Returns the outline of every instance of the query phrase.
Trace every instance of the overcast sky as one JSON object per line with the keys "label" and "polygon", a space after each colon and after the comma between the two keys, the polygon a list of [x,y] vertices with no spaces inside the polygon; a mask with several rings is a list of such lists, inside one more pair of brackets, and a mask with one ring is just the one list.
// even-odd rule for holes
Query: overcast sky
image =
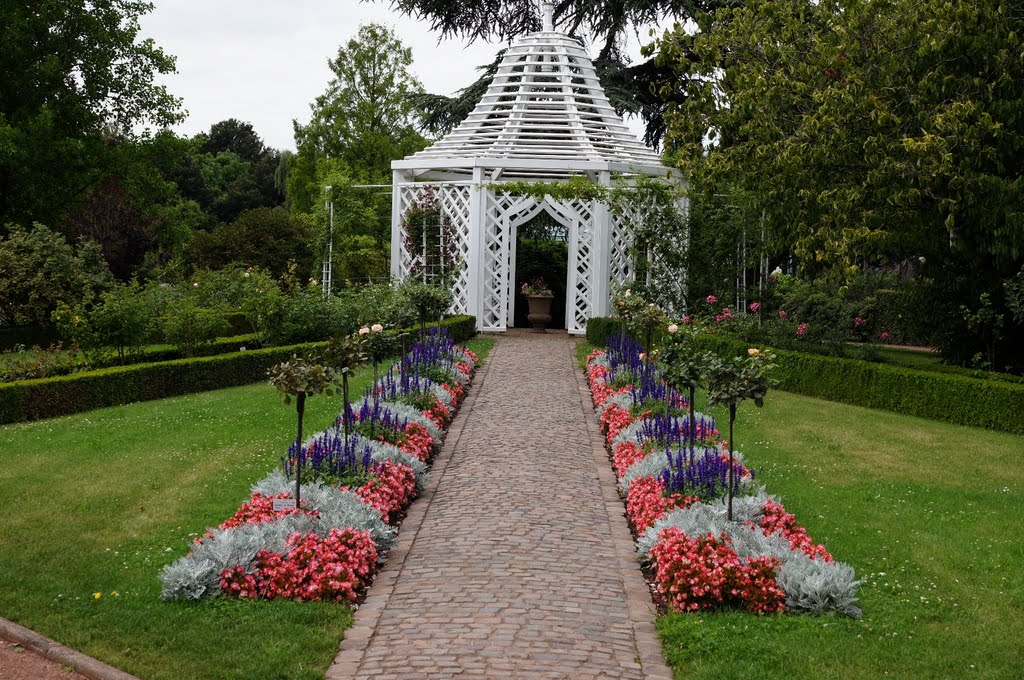
{"label": "overcast sky", "polygon": [[[231,117],[250,122],[268,146],[294,150],[292,119],[308,122],[311,102],[325,91],[332,74],[326,61],[336,56],[339,46],[355,35],[360,23],[377,22],[393,27],[401,40],[413,50],[413,71],[429,93],[450,94],[476,80],[475,67],[489,63],[502,45],[477,42],[469,46],[456,39],[438,43],[438,35],[429,31],[429,25],[391,12],[389,2],[363,2],[344,0],[155,0],[155,10],[142,18],[142,37],[152,37],[166,52],[177,57],[177,74],[161,80],[173,94],[182,98],[189,118],[175,129],[187,136],[210,129],[211,124]],[[638,58],[639,47],[634,40],[629,50]],[[630,126],[638,132],[642,127],[634,121]]]}

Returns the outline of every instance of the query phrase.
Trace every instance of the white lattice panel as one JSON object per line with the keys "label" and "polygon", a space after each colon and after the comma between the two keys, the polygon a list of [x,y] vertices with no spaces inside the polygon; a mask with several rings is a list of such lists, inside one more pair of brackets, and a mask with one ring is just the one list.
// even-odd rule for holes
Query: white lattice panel
{"label": "white lattice panel", "polygon": [[622,211],[616,212],[612,217],[610,225],[609,246],[609,277],[610,291],[616,287],[630,283],[635,279],[635,272],[631,253],[636,225],[643,215],[642,207],[631,207]]}
{"label": "white lattice panel", "polygon": [[[470,241],[471,220],[470,201],[471,192],[468,184],[447,183],[439,185],[401,185],[395,188],[398,198],[396,205],[400,215],[404,215],[416,202],[432,190],[443,214],[451,225],[451,235],[455,241],[454,248],[457,272],[454,277],[452,288],[454,300],[450,312],[459,314],[470,313],[470,298],[471,292],[469,283]],[[423,252],[408,249],[405,230],[399,228],[399,259],[395,274],[398,280],[404,280],[411,272],[424,270]]]}
{"label": "white lattice panel", "polygon": [[533,199],[525,199],[505,193],[495,193],[488,191],[484,222],[481,226],[482,248],[481,274],[482,296],[478,322],[482,330],[502,331],[507,329],[510,303],[511,237],[511,223],[517,214],[528,208]]}
{"label": "white lattice panel", "polygon": [[[409,251],[405,241],[406,234],[404,229],[400,229],[398,238],[399,244],[399,252],[398,265],[395,272],[395,277],[399,280],[404,280],[415,267],[417,254]],[[406,213],[416,200],[421,189],[412,185],[400,185],[393,188],[397,195],[396,205],[399,223],[401,222],[401,216]]]}
{"label": "white lattice panel", "polygon": [[593,263],[593,256],[595,248],[593,221],[594,206],[592,202],[580,200],[566,200],[554,201],[547,197],[545,201],[549,213],[569,228],[568,277],[566,295],[566,326],[569,333],[578,334],[585,332],[587,322],[592,314],[595,285]]}
{"label": "white lattice panel", "polygon": [[471,293],[469,279],[471,213],[471,191],[469,185],[459,184],[445,184],[438,187],[437,192],[438,199],[444,213],[452,225],[452,234],[456,242],[454,248],[457,260],[456,264],[457,272],[453,280],[452,289],[454,299],[451,312],[458,314],[470,313],[470,299]]}

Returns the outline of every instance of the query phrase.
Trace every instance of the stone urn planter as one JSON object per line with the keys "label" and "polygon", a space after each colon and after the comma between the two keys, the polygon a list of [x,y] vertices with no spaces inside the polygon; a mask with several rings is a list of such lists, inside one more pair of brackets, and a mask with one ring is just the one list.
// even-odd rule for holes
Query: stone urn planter
{"label": "stone urn planter", "polygon": [[552,321],[551,308],[554,297],[553,295],[526,295],[529,306],[529,313],[527,318],[532,325],[535,332],[545,332],[548,324]]}

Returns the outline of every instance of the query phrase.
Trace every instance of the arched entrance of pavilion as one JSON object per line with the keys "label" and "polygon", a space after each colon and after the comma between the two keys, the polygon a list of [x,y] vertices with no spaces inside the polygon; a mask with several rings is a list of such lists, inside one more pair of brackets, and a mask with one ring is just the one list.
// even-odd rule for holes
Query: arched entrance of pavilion
{"label": "arched entrance of pavilion", "polygon": [[571,327],[572,306],[567,304],[575,282],[570,277],[570,263],[578,259],[578,254],[569,245],[580,241],[574,237],[581,227],[570,208],[547,197],[541,201],[537,201],[509,221],[511,231],[509,241],[511,245],[509,276],[509,326],[530,327],[527,301],[521,290],[521,285],[540,276],[550,288],[554,296],[550,329],[566,329]]}

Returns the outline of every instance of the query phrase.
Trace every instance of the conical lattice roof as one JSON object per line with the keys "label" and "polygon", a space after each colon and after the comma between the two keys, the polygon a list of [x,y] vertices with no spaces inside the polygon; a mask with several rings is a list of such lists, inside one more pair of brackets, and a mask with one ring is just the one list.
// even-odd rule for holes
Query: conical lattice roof
{"label": "conical lattice roof", "polygon": [[487,91],[474,110],[456,129],[427,149],[392,164],[397,168],[450,168],[481,164],[472,160],[496,161],[483,165],[513,169],[572,169],[607,164],[621,170],[634,165],[643,173],[662,168],[658,154],[645,146],[629,129],[611,106],[598,78],[591,59],[577,40],[548,26],[546,30],[526,35],[507,50]]}

